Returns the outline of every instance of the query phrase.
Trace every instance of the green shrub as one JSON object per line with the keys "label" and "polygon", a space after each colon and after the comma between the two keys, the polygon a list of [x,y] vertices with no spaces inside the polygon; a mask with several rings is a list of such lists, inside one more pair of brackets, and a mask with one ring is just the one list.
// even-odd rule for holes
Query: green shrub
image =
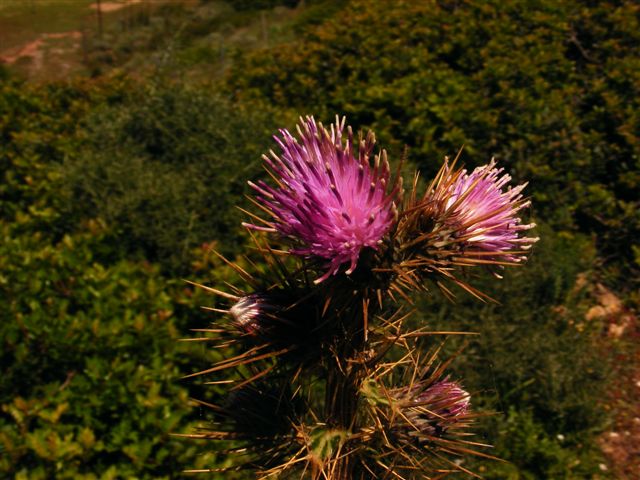
{"label": "green shrub", "polygon": [[[119,478],[172,478],[185,468],[217,465],[218,459],[194,443],[171,437],[170,433],[191,432],[199,411],[190,408],[188,399],[191,395],[208,398],[216,389],[203,390],[196,381],[180,382],[180,377],[214,361],[216,355],[196,346],[187,347],[176,341],[190,329],[209,325],[197,306],[211,302],[184,284],[161,275],[159,265],[128,259],[116,231],[99,219],[89,218],[89,211],[73,216],[61,182],[60,161],[79,147],[77,127],[89,110],[119,100],[115,83],[109,88],[93,83],[81,87],[76,85],[40,87],[5,84],[0,92],[0,135],[9,141],[0,156],[4,176],[0,196],[0,365],[0,477],[21,479],[56,478],[114,479]],[[229,279],[230,273],[218,262],[200,260],[191,277]]]}
{"label": "green shrub", "polygon": [[30,237],[17,234],[11,226],[3,225],[0,252],[2,275],[0,281],[2,318],[0,324],[2,377],[0,381],[0,473],[18,478],[167,478],[195,460],[194,446],[171,439],[168,434],[185,428],[189,420],[188,391],[176,380],[191,369],[186,364],[198,350],[179,350],[175,342],[188,323],[175,317],[176,297],[154,266],[125,262],[105,265],[96,260],[93,252],[104,248],[106,239],[98,224],[90,224],[87,232],[63,238],[58,244],[50,244],[37,234]]}
{"label": "green shrub", "polygon": [[172,86],[135,90],[119,105],[96,110],[90,115],[83,130],[83,147],[66,158],[63,169],[73,200],[80,208],[77,216],[102,217],[117,229],[118,240],[123,250],[151,261],[158,261],[177,272],[188,271],[191,251],[195,246],[216,241],[223,252],[234,253],[242,239],[239,230],[241,213],[233,207],[245,204],[243,196],[247,180],[254,178],[261,172],[260,158],[272,132],[267,112],[246,110],[233,105],[209,92],[172,85]]}
{"label": "green shrub", "polygon": [[566,436],[562,434],[550,435],[543,424],[528,410],[511,407],[508,412],[493,421],[491,431],[497,440],[496,447],[497,452],[508,452],[508,458],[512,461],[504,463],[485,464],[479,469],[484,478],[499,480],[569,479],[600,478],[604,477],[599,467],[600,455],[594,445],[584,445],[583,439],[578,436]]}
{"label": "green shrub", "polygon": [[44,236],[56,240],[77,225],[78,218],[72,217],[69,211],[69,197],[61,187],[61,179],[65,174],[54,167],[62,163],[64,158],[77,150],[79,143],[77,136],[78,127],[87,113],[98,106],[118,102],[128,83],[116,77],[104,81],[86,82],[33,86],[11,80],[0,85],[0,138],[4,147],[0,152],[0,220],[11,223],[19,216],[28,212],[33,223],[41,218],[40,228],[33,227]]}

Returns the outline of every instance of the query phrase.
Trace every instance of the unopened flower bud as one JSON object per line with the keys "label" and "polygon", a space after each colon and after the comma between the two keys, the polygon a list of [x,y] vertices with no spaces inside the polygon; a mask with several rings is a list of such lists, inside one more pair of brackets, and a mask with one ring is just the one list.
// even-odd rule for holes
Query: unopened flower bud
{"label": "unopened flower bud", "polygon": [[414,431],[409,435],[439,435],[443,433],[466,416],[470,408],[470,395],[456,382],[445,380],[434,383],[422,391],[420,385],[404,392],[403,405],[404,415],[409,421]]}

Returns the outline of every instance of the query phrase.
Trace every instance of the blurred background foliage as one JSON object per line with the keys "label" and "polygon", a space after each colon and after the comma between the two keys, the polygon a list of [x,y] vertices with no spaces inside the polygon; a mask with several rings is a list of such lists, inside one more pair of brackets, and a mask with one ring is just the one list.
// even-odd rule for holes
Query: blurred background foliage
{"label": "blurred background foliage", "polygon": [[244,196],[246,183],[262,173],[261,163],[247,160],[259,158],[270,144],[270,134],[277,127],[267,109],[250,111],[246,106],[232,104],[209,90],[200,90],[183,86],[157,86],[153,85],[128,91],[118,104],[95,109],[84,121],[82,135],[82,146],[66,156],[60,168],[77,211],[72,213],[73,217],[88,218],[100,217],[117,228],[117,240],[123,251],[160,264],[173,273],[190,274],[189,260],[194,247],[213,239],[219,242],[219,250],[226,254],[238,253],[242,238],[238,226],[238,206],[246,206]]}
{"label": "blurred background foliage", "polygon": [[[435,296],[422,300],[419,310],[435,330],[479,331],[479,336],[468,338],[454,337],[445,341],[444,352],[453,355],[462,348],[452,365],[453,372],[474,395],[476,409],[502,413],[482,419],[482,433],[487,443],[494,443],[500,457],[514,463],[510,465],[475,465],[480,472],[486,466],[485,478],[590,478],[598,469],[599,457],[593,444],[584,441],[607,426],[607,419],[603,414],[603,403],[611,377],[608,354],[598,341],[602,324],[584,319],[590,304],[588,279],[593,275],[594,247],[589,239],[579,235],[558,235],[547,226],[538,226],[538,233],[543,239],[525,267],[509,273],[503,281],[497,282],[488,275],[482,277],[483,290],[501,303],[480,305],[472,298],[464,298],[454,304]],[[418,314],[415,321],[422,321]]]}
{"label": "blurred background foliage", "polygon": [[[279,126],[292,127],[298,115],[312,114],[326,122],[343,113],[354,128],[372,128],[395,163],[408,151],[407,170],[417,166],[427,178],[437,170],[444,155],[453,155],[464,144],[463,161],[469,168],[495,157],[518,182],[528,181],[540,243],[526,267],[507,273],[502,281],[481,274],[473,281],[500,303],[483,305],[461,293],[453,305],[436,292],[417,303],[415,319],[439,330],[475,331],[480,336],[444,342],[445,353],[460,352],[451,372],[472,392],[477,410],[498,413],[483,417],[478,432],[506,462],[464,460],[488,479],[634,478],[601,452],[601,434],[616,423],[609,395],[617,388],[613,359],[628,358],[630,334],[607,336],[617,318],[589,314],[602,303],[598,292],[613,291],[628,313],[637,309],[640,265],[640,123],[639,7],[636,2],[503,2],[350,0],[244,0],[240,1],[139,2],[105,14],[99,29],[91,13],[83,13],[82,40],[68,54],[69,70],[24,57],[0,69],[0,362],[0,474],[7,478],[174,478],[182,469],[224,465],[206,445],[170,437],[171,432],[187,432],[202,419],[202,410],[192,407],[188,398],[215,398],[218,390],[180,377],[210,365],[217,357],[203,345],[177,342],[193,328],[206,328],[214,318],[199,309],[213,300],[183,283],[183,278],[210,284],[238,283],[237,275],[209,252],[212,246],[240,262],[248,240],[238,225],[244,216],[234,205],[247,206],[245,181],[263,176],[259,156],[273,146],[270,137]],[[41,8],[36,1],[31,11],[0,9],[1,18],[39,18]]]}

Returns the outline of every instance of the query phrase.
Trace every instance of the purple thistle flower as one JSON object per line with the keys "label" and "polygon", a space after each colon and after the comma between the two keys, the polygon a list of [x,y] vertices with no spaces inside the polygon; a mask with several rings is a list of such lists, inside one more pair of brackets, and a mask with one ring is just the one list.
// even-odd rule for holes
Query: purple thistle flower
{"label": "purple thistle flower", "polygon": [[463,389],[457,382],[449,381],[445,379],[431,385],[423,390],[419,386],[408,389],[404,392],[405,409],[405,415],[414,429],[416,434],[426,434],[431,435],[443,433],[450,427],[464,419],[468,414],[470,407],[470,394]]}
{"label": "purple thistle flower", "polygon": [[244,223],[249,228],[277,232],[298,242],[291,252],[298,255],[326,259],[328,271],[315,282],[320,282],[337,273],[343,264],[349,264],[346,274],[352,273],[356,267],[362,249],[368,247],[377,249],[382,238],[390,229],[396,218],[395,199],[398,187],[387,193],[390,173],[385,151],[375,157],[373,167],[369,160],[375,144],[375,137],[371,132],[359,142],[358,157],[354,157],[353,131],[348,126],[346,142],[342,136],[345,119],[332,124],[329,131],[308,116],[298,127],[299,140],[283,129],[275,138],[282,151],[280,157],[271,150],[271,157],[262,156],[278,185],[272,188],[262,181],[257,184],[249,183],[259,194],[258,199],[274,219],[264,227]]}
{"label": "purple thistle flower", "polygon": [[449,418],[458,417],[466,414],[470,405],[470,395],[456,382],[446,380],[442,380],[433,384],[429,387],[417,395],[414,400],[416,404],[428,404],[431,408],[432,412],[443,418]]}
{"label": "purple thistle flower", "polygon": [[526,183],[512,188],[507,186],[512,178],[507,174],[503,174],[504,169],[495,167],[496,163],[493,159],[489,164],[477,168],[469,174],[464,169],[454,172],[445,164],[444,171],[435,188],[426,197],[436,205],[436,225],[447,237],[443,244],[458,244],[465,254],[472,256],[476,253],[480,255],[494,253],[488,257],[500,257],[503,262],[518,263],[525,257],[525,253],[539,238],[522,236],[523,232],[535,227],[535,223],[523,224],[518,216],[519,211],[531,205],[529,200],[524,200],[521,192],[526,187]]}

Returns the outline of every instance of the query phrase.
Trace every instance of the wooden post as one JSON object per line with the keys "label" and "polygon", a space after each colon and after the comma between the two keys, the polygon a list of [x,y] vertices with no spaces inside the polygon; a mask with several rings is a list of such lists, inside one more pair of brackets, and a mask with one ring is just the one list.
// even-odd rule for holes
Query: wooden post
{"label": "wooden post", "polygon": [[83,60],[84,66],[87,67],[89,63],[88,50],[89,48],[87,38],[87,32],[86,23],[85,25],[83,21],[83,25],[81,31],[81,41]]}
{"label": "wooden post", "polygon": [[263,10],[260,17],[261,19],[261,25],[263,41],[264,46],[268,46],[268,30],[266,14],[264,10]]}
{"label": "wooden post", "polygon": [[98,25],[98,30],[99,38],[102,39],[103,33],[103,21],[101,7],[101,0],[96,0],[96,9]]}

